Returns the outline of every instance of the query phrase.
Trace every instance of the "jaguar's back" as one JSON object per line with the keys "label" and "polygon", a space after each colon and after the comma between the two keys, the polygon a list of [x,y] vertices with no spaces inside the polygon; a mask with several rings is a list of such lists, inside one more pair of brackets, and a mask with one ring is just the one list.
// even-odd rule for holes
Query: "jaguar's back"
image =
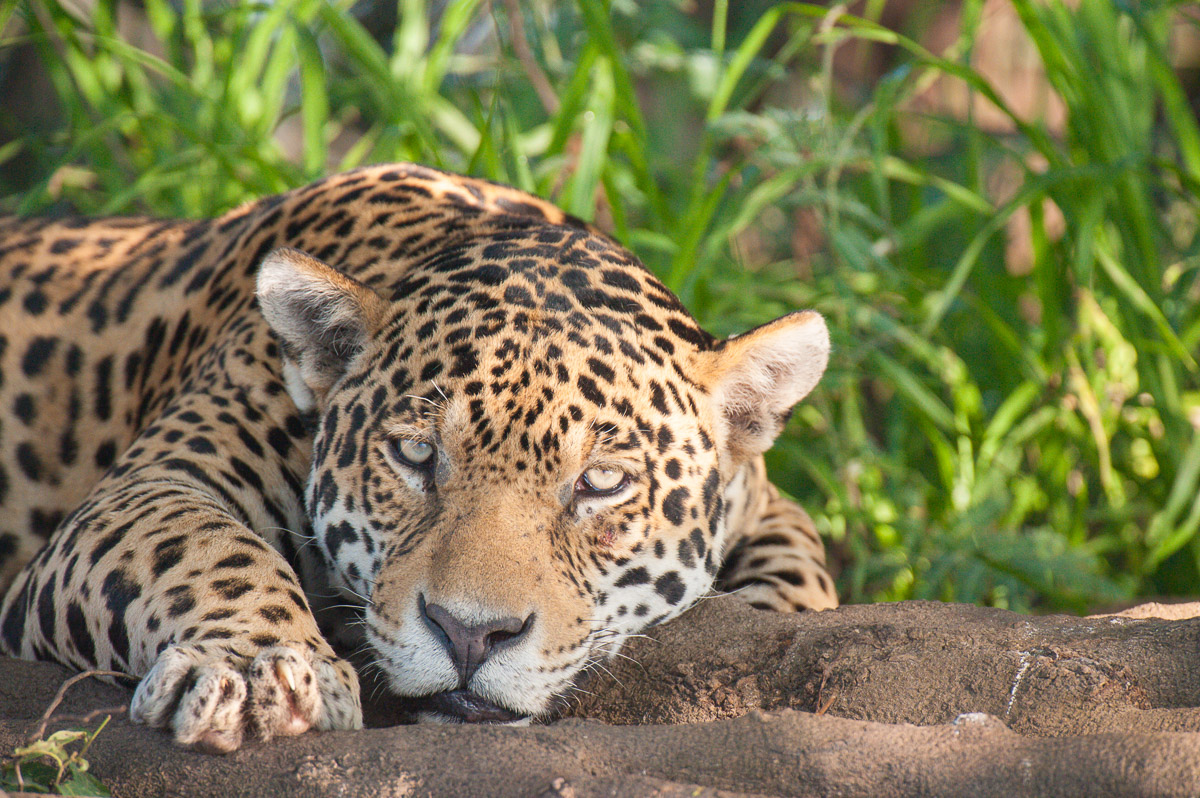
{"label": "jaguar's back", "polygon": [[186,301],[186,285],[156,286],[151,277],[177,262],[188,235],[207,226],[202,224],[135,219],[77,219],[57,221],[0,216],[0,444],[0,591],[15,571],[38,549],[134,438],[140,421],[178,385],[181,348],[200,345],[202,324],[179,325],[203,303]]}

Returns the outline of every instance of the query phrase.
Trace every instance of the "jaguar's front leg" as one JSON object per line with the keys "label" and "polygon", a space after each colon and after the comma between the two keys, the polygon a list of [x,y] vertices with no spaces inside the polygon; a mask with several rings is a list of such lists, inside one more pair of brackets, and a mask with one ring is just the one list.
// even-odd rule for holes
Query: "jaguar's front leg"
{"label": "jaguar's front leg", "polygon": [[210,462],[198,471],[195,464],[173,456],[106,478],[19,576],[0,607],[0,634],[5,652],[29,658],[52,659],[74,667],[122,670],[140,678],[130,710],[133,720],[172,730],[177,742],[216,753],[235,750],[247,736],[263,739],[317,729],[354,728],[362,726],[357,677],[349,664],[337,657],[322,636],[291,566],[239,517],[238,502],[203,475],[216,472]]}

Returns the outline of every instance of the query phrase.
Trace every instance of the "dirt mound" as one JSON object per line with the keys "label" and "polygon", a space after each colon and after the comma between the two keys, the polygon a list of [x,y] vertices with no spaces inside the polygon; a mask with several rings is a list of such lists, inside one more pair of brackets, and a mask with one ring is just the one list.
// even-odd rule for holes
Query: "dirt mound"
{"label": "dirt mound", "polygon": [[[603,672],[584,684],[559,721],[529,728],[402,726],[310,735],[253,746],[221,759],[178,750],[161,734],[122,721],[109,725],[92,748],[93,771],[121,796],[186,795],[406,796],[411,795],[912,795],[1197,795],[1200,786],[1200,620],[1177,608],[1166,608],[1175,620],[1147,617],[1144,608],[1095,618],[1035,617],[976,607],[917,602],[849,608],[790,617],[752,610],[732,599],[711,599],[633,644]],[[0,659],[0,744],[9,751],[35,723],[67,672],[55,666]],[[123,688],[89,682],[74,689],[64,709],[74,714],[128,700]],[[388,724],[390,707],[380,702],[367,713],[372,724]]]}

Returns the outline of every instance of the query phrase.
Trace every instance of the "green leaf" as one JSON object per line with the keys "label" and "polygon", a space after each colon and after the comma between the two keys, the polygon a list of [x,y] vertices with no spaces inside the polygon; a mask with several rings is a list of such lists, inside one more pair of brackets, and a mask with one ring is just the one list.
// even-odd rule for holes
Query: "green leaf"
{"label": "green leaf", "polygon": [[61,795],[76,796],[99,796],[106,798],[112,795],[111,790],[89,771],[73,768],[69,776],[58,785],[58,790]]}
{"label": "green leaf", "polygon": [[325,168],[328,153],[324,130],[329,118],[330,110],[323,59],[316,39],[307,28],[298,27],[296,44],[300,67],[301,112],[303,132],[303,168],[306,173],[315,177]]}
{"label": "green leaf", "polygon": [[914,409],[941,430],[947,432],[953,432],[957,426],[952,411],[933,392],[929,390],[913,372],[882,352],[873,352],[870,359],[880,371],[890,379],[900,394],[906,398]]}
{"label": "green leaf", "polygon": [[35,793],[48,793],[52,791],[55,780],[58,775],[58,768],[44,762],[34,761],[25,761],[20,763],[21,780],[18,781],[15,766],[6,765],[0,780],[0,786],[7,790],[15,791],[22,790]]}
{"label": "green leaf", "polygon": [[601,59],[596,62],[591,89],[591,98],[584,116],[583,128],[578,157],[575,163],[575,170],[569,182],[566,206],[567,211],[588,221],[594,217],[596,191],[600,183],[601,173],[608,156],[608,145],[614,122],[614,85],[611,68],[611,62],[607,59]]}

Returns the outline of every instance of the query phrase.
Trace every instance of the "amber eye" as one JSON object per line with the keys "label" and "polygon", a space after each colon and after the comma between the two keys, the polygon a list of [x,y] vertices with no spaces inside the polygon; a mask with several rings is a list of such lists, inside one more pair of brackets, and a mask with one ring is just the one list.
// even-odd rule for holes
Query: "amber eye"
{"label": "amber eye", "polygon": [[605,496],[615,494],[629,484],[629,475],[618,469],[595,467],[587,470],[578,479],[575,486],[575,491],[581,494],[595,496]]}
{"label": "amber eye", "polygon": [[434,451],[433,445],[427,441],[408,438],[401,438],[392,441],[392,449],[396,456],[404,463],[415,468],[424,468],[431,464]]}

